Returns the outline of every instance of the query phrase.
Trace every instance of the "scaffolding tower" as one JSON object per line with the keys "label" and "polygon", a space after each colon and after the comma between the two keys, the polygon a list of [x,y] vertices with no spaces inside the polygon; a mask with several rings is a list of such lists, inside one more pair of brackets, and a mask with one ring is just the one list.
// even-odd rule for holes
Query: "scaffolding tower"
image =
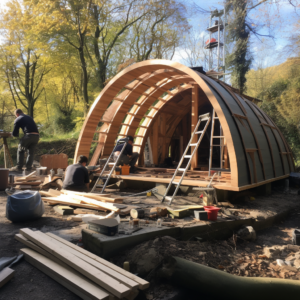
{"label": "scaffolding tower", "polygon": [[209,40],[207,40],[205,47],[209,52],[208,69],[207,75],[220,79],[222,78],[225,82],[225,54],[226,32],[226,16],[225,5],[223,10],[215,10],[211,12],[209,23],[209,27],[206,29],[209,33]]}

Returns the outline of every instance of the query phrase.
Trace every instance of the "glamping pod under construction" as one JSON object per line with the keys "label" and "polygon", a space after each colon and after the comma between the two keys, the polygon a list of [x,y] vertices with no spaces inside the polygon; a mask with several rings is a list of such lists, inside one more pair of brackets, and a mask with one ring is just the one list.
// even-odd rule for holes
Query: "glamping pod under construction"
{"label": "glamping pod under construction", "polygon": [[[239,191],[288,177],[290,172],[294,171],[294,163],[291,151],[286,141],[276,125],[255,103],[256,99],[240,94],[234,89],[223,82],[205,75],[179,63],[165,60],[150,60],[137,63],[125,69],[113,78],[102,91],[92,106],[85,121],[77,143],[75,159],[80,155],[88,156],[93,146],[94,152],[89,165],[96,165],[100,156],[108,157],[112,151],[117,139],[122,138],[128,135],[134,136],[133,150],[140,153],[139,166],[144,166],[144,156],[145,146],[152,154],[152,163],[157,166],[162,165],[166,162],[166,158],[170,157],[175,164],[179,161],[187,145],[198,120],[198,116],[210,112],[212,120],[202,140],[183,185],[206,186],[213,172],[207,172],[210,170],[219,173],[212,185],[219,189]],[[169,183],[168,175],[173,171],[169,169],[160,169],[167,174],[163,176],[127,176],[126,179]]]}

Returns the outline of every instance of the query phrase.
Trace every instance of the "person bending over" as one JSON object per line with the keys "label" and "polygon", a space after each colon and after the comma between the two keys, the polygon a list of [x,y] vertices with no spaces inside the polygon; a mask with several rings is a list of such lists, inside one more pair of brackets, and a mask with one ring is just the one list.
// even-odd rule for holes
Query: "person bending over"
{"label": "person bending over", "polygon": [[69,166],[66,168],[63,185],[63,189],[84,192],[88,192],[89,190],[89,175],[88,171],[86,167],[88,160],[86,156],[81,155],[78,159],[77,163]]}
{"label": "person bending over", "polygon": [[23,166],[24,162],[24,154],[26,150],[28,150],[28,154],[26,162],[26,171],[31,171],[34,158],[34,152],[39,140],[39,134],[37,126],[32,117],[29,116],[23,113],[22,109],[16,109],[14,113],[16,117],[14,124],[14,128],[11,134],[14,137],[19,137],[19,131],[20,127],[23,130],[24,136],[20,139],[17,152],[17,165],[9,170],[12,171],[22,171]]}
{"label": "person bending over", "polygon": [[133,137],[131,136],[127,136],[128,140],[128,142],[122,154],[120,156],[121,151],[123,147],[123,144],[118,145],[114,150],[114,159],[117,163],[118,164],[125,165],[123,164],[130,165],[130,173],[134,173],[135,171],[135,165],[139,157],[139,154],[135,152],[133,154],[132,150],[133,146],[132,147],[133,141]]}

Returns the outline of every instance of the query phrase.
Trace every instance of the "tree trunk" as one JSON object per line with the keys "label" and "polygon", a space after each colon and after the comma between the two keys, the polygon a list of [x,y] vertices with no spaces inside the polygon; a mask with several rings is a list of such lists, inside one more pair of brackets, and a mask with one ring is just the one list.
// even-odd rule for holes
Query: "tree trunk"
{"label": "tree trunk", "polygon": [[96,26],[96,30],[95,31],[93,44],[94,48],[94,52],[97,62],[98,68],[96,71],[97,76],[98,78],[99,88],[102,90],[104,87],[106,79],[106,65],[105,67],[102,59],[101,59],[99,47],[98,42],[100,35],[100,31],[99,26]]}
{"label": "tree trunk", "polygon": [[88,76],[86,63],[84,55],[83,47],[79,47],[81,48],[78,48],[79,53],[81,62],[82,74],[83,75],[82,80],[82,91],[84,102],[84,116],[86,116],[89,110],[89,106],[88,89]]}
{"label": "tree trunk", "polygon": [[101,90],[105,87],[106,75],[106,65],[104,65],[102,61],[100,62],[98,62],[98,66],[99,70],[98,69],[99,82],[99,86]]}
{"label": "tree trunk", "polygon": [[33,98],[32,100],[30,96],[27,100],[28,105],[27,103],[28,108],[27,111],[28,115],[32,117],[33,119],[34,115],[34,103]]}

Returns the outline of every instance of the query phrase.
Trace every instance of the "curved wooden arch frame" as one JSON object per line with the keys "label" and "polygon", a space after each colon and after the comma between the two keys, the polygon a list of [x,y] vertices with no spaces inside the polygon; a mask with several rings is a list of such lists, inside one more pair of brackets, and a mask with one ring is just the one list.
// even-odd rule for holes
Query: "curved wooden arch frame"
{"label": "curved wooden arch frame", "polygon": [[[188,75],[192,81],[198,84],[198,85],[206,95],[219,118],[227,143],[231,169],[231,185],[234,187],[238,187],[238,175],[237,160],[232,136],[224,114],[220,105],[213,93],[211,89],[199,75],[199,73],[179,63],[165,60],[151,60],[134,64],[134,65],[127,68],[114,77],[105,87],[95,101],[91,108],[85,121],[79,137],[75,153],[75,160],[80,155],[88,155],[95,131],[101,117],[110,103],[118,94],[121,89],[127,86],[129,82],[136,80],[143,74],[165,68],[178,72],[178,75]],[[113,145],[105,144],[106,145],[112,152]],[[107,134],[108,137],[111,126],[110,127]]]}
{"label": "curved wooden arch frame", "polygon": [[[239,95],[228,86],[178,63],[164,60],[151,60],[138,63],[125,69],[110,81],[97,98],[91,108],[82,128],[76,148],[75,159],[80,155],[88,156],[95,132],[99,133],[98,144],[90,164],[95,164],[101,152],[105,155],[109,155],[118,136],[132,135],[136,137],[134,151],[142,152],[151,129],[163,109],[169,107],[174,113],[174,118],[169,125],[168,134],[172,134],[180,121],[185,116],[178,113],[175,117],[176,110],[171,106],[172,100],[181,92],[194,87],[192,94],[195,95],[194,91],[201,89],[217,114],[226,140],[231,170],[231,185],[229,189],[236,190],[246,189],[282,178],[286,178],[289,172],[294,170],[294,164],[291,151],[282,134],[271,119],[253,103],[245,100],[243,95]],[[270,152],[271,159],[269,163],[273,164],[274,177],[266,181],[265,164],[261,153],[266,150]],[[271,128],[273,137],[271,142],[265,129],[266,126]],[[283,173],[276,174],[275,167],[282,163]],[[262,134],[267,138],[267,143],[262,143]],[[96,131],[100,121],[104,123],[100,129]],[[273,153],[276,153],[276,157],[280,157],[280,162],[276,161]],[[185,106],[177,108],[185,113]],[[250,118],[249,111],[253,111],[254,115]],[[276,149],[271,147],[276,141]],[[259,125],[261,133],[256,132]],[[259,168],[260,173],[256,172],[255,167]],[[250,176],[250,185],[248,180],[245,176]],[[257,173],[263,180],[257,179]],[[240,173],[237,166],[240,165]]]}

